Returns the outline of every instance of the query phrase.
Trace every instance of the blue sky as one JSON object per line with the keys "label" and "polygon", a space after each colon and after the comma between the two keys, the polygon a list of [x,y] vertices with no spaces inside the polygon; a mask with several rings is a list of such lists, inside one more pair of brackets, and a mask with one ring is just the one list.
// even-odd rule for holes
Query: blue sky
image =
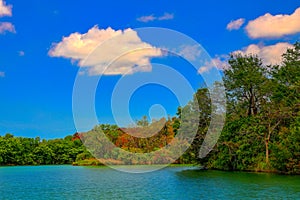
{"label": "blue sky", "polygon": [[[169,1],[165,0],[157,1],[140,0],[124,1],[103,1],[87,0],[83,1],[33,0],[22,1],[0,0],[0,135],[10,132],[18,136],[50,138],[63,137],[76,132],[72,111],[72,94],[74,82],[78,72],[82,67],[80,63],[83,49],[74,52],[81,54],[74,56],[69,48],[69,42],[63,42],[62,37],[69,37],[72,33],[85,34],[94,27],[96,31],[102,30],[108,32],[107,28],[111,26],[112,32],[145,27],[161,27],[176,30],[189,36],[202,45],[213,59],[218,68],[224,65],[224,59],[230,52],[239,51],[243,53],[258,53],[266,63],[280,62],[275,59],[276,55],[300,38],[300,24],[292,21],[300,21],[300,15],[296,9],[300,7],[300,2],[295,0],[281,0],[275,1],[263,0],[239,1],[235,0],[223,1]],[[140,117],[154,104],[164,104],[168,114],[175,115],[178,102],[166,88],[153,85],[149,85],[137,91],[132,97],[132,105],[130,105],[134,120]],[[115,74],[104,74],[101,79],[102,87],[98,87],[95,106],[99,120],[103,123],[113,123],[110,107],[111,94],[116,82],[121,76],[120,68],[116,68]],[[188,69],[189,64],[180,59],[150,56],[148,60],[159,62],[174,66],[184,66]],[[201,78],[189,78],[195,81],[192,86],[196,88],[201,86]],[[134,75],[148,73],[142,70]],[[99,69],[94,66],[89,72]],[[207,66],[203,71],[211,70]]]}

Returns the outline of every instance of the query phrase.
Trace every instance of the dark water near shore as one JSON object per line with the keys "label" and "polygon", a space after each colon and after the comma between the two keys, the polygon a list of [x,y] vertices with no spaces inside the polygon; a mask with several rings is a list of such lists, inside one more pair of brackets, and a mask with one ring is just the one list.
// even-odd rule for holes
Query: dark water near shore
{"label": "dark water near shore", "polygon": [[169,167],[155,172],[140,174],[130,174],[116,171],[106,167],[100,167],[96,168],[90,167],[56,166],[28,166],[23,167],[0,167],[0,199],[300,199],[300,176],[289,176],[270,174],[263,174],[235,172],[199,171],[192,167]]}

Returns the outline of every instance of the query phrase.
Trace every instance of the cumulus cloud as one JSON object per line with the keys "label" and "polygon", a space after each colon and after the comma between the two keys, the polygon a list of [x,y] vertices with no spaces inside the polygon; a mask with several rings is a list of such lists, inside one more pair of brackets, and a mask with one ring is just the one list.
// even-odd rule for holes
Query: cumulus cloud
{"label": "cumulus cloud", "polygon": [[5,72],[0,71],[0,78],[1,78],[5,77]]}
{"label": "cumulus cloud", "polygon": [[0,17],[7,16],[12,16],[12,6],[10,5],[6,5],[5,1],[1,0],[0,1]]}
{"label": "cumulus cloud", "polygon": [[232,30],[236,30],[240,29],[241,26],[245,23],[245,19],[243,18],[239,18],[241,19],[234,20],[229,23],[226,28],[228,28],[226,29],[230,31]]}
{"label": "cumulus cloud", "polygon": [[[150,59],[153,57],[157,57],[162,56],[162,51],[141,40],[136,32],[130,28],[123,31],[121,30],[115,30],[111,28],[103,29],[99,29],[98,26],[93,26],[88,32],[83,34],[79,33],[73,33],[68,36],[63,38],[61,42],[53,44],[48,54],[52,57],[62,57],[70,59],[74,62],[75,61],[79,67],[85,67],[90,75],[97,75],[102,74],[111,75],[131,73],[142,71],[151,71],[151,66]],[[97,48],[99,44],[101,44],[101,48]]]}
{"label": "cumulus cloud", "polygon": [[210,60],[212,61],[207,61],[204,66],[201,66],[198,71],[198,73],[202,74],[203,73],[209,72],[211,69],[216,68],[220,70],[224,70],[224,69],[228,68],[228,56],[226,55],[219,55],[221,56],[217,56],[214,58]]}
{"label": "cumulus cloud", "polygon": [[274,15],[268,13],[253,20],[248,23],[245,29],[249,37],[254,38],[278,38],[283,36],[288,35],[299,33],[300,33],[300,8],[299,8],[295,10],[295,12],[290,15],[282,15],[284,14]]}
{"label": "cumulus cloud", "polygon": [[262,45],[252,44],[242,49],[243,50],[234,51],[233,54],[237,54],[239,53],[243,55],[248,54],[254,54],[259,56],[262,60],[264,64],[269,65],[281,64],[282,60],[282,54],[285,53],[288,48],[292,48],[293,46],[292,44],[285,42],[281,42],[276,44],[267,46]]}
{"label": "cumulus cloud", "polygon": [[174,14],[168,13],[163,13],[165,14],[161,16],[157,16],[159,17],[153,15],[152,13],[152,15],[142,16],[138,18],[137,17],[137,21],[143,22],[146,23],[151,21],[155,21],[170,20],[174,18]]}
{"label": "cumulus cloud", "polygon": [[185,45],[187,46],[182,46],[179,52],[179,55],[184,57],[189,60],[193,61],[197,59],[198,55],[199,57],[201,53],[201,50],[200,50],[198,45]]}
{"label": "cumulus cloud", "polygon": [[0,34],[3,34],[7,32],[16,33],[15,28],[13,24],[9,22],[0,22]]}
{"label": "cumulus cloud", "polygon": [[[278,65],[282,63],[282,56],[286,51],[289,48],[293,48],[293,45],[289,43],[283,42],[279,42],[279,43],[272,45],[267,45],[269,46],[262,45],[252,44],[239,50],[232,52],[233,55],[237,54],[246,55],[253,54],[251,55],[256,55],[260,58],[261,58],[264,64],[267,65]],[[201,73],[209,72],[212,68],[216,67],[221,70],[227,69],[229,66],[228,62],[229,56],[225,55],[220,55],[222,56],[217,56],[210,61],[211,62],[206,62],[205,65],[199,68],[198,72]]]}
{"label": "cumulus cloud", "polygon": [[[12,6],[10,5],[6,5],[5,1],[1,0],[0,1],[0,17],[7,16],[12,16]],[[4,34],[8,32],[15,33],[16,33],[15,28],[13,24],[9,22],[0,22],[0,34]]]}

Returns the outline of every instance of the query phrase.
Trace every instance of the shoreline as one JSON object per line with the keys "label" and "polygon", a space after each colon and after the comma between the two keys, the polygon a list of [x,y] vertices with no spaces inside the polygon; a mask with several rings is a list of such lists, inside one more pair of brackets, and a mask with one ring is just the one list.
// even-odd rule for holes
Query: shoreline
{"label": "shoreline", "polygon": [[[300,176],[300,174],[296,174],[283,172],[272,170],[227,170],[215,169],[207,168],[193,164],[171,164],[167,165],[161,164],[155,164],[151,165],[114,165],[116,166],[123,167],[127,167],[131,166],[136,167],[143,167],[141,166],[147,167],[156,166],[175,167],[195,167],[199,168],[195,170],[202,171],[214,171],[239,173],[248,173],[267,174],[283,175],[288,176]],[[85,167],[100,168],[104,167],[111,168],[108,166],[103,164],[99,165],[84,165],[64,164],[53,164],[51,165],[0,165],[0,168],[16,167],[30,167],[49,166],[66,166],[81,167]]]}

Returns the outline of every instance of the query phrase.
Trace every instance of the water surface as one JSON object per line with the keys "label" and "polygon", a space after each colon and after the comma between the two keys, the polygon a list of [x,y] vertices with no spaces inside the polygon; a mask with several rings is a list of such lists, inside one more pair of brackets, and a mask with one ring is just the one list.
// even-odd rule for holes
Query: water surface
{"label": "water surface", "polygon": [[300,176],[286,176],[282,175],[233,172],[205,171],[200,171],[193,167],[169,167],[155,172],[140,174],[130,174],[118,171],[105,167],[84,167],[62,166],[27,166],[23,167],[0,167],[0,199],[106,199],[242,199],[296,199],[300,198]]}

